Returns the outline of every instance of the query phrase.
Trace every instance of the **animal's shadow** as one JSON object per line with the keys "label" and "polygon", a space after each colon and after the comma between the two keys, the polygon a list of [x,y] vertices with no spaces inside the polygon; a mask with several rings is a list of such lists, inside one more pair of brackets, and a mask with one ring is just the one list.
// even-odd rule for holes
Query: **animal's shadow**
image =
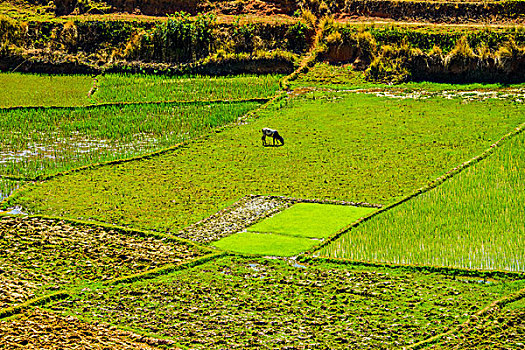
{"label": "animal's shadow", "polygon": [[281,147],[284,145],[282,144],[267,144],[263,145],[263,147]]}

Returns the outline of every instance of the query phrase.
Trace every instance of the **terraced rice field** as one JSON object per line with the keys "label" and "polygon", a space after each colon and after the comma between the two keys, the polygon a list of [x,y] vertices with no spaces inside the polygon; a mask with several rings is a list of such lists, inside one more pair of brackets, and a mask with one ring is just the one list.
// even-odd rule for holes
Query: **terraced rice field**
{"label": "terraced rice field", "polygon": [[436,345],[429,346],[428,348],[433,350],[442,349],[452,350],[469,348],[484,349],[519,349],[525,347],[525,313],[522,305],[519,309],[512,309],[506,308],[502,310],[497,308],[491,312],[486,316],[475,319],[472,323],[460,330],[460,332],[448,335],[445,340]]}
{"label": "terraced rice field", "polygon": [[240,100],[273,97],[278,89],[281,75],[212,77],[214,76],[178,77],[167,78],[162,76],[105,74],[98,82],[98,89],[92,99],[98,103],[111,102],[141,102],[164,101],[202,101],[225,100]]}
{"label": "terraced rice field", "polygon": [[32,177],[104,161],[108,161],[135,156],[166,148],[199,136],[225,124],[234,122],[249,111],[259,106],[261,102],[242,102],[236,103],[222,102],[210,104],[197,102],[196,103],[180,104],[109,105],[92,108],[31,108],[12,110],[0,110],[1,163],[0,172],[5,175]]}
{"label": "terraced rice field", "polygon": [[[478,272],[477,268],[523,272],[523,170],[524,134],[509,139],[489,157],[435,188],[353,228],[315,254],[348,260],[264,258],[248,255],[296,256],[325,241],[383,205],[392,204],[461,163],[479,154],[523,121],[523,87],[478,86],[464,87],[425,83],[394,87],[365,83],[356,91],[361,78],[320,65],[294,86],[298,89],[255,113],[247,115],[276,93],[279,76],[222,78],[196,77],[168,78],[108,74],[95,80],[97,90],[88,97],[79,92],[93,79],[65,77],[58,81],[45,76],[19,76],[32,84],[73,84],[70,96],[42,94],[4,101],[6,105],[48,106],[64,100],[68,108],[40,108],[0,109],[1,161],[31,149],[41,152],[24,162],[10,160],[1,173],[32,178],[87,164],[141,154],[185,141],[182,146],[154,156],[73,172],[29,185],[2,202],[2,208],[123,225],[127,228],[55,218],[0,216],[0,347],[144,349],[177,348],[206,349],[243,348],[344,348],[357,349],[402,348],[444,333],[428,349],[481,348],[522,349],[524,274]],[[262,147],[260,128],[277,128],[285,138],[284,147]],[[1,177],[0,200],[25,182]],[[403,267],[359,266],[362,260],[411,265]],[[364,206],[301,203],[296,197],[312,202],[359,203]],[[61,299],[37,301],[59,290]],[[519,299],[509,304],[498,302],[513,294]],[[438,272],[422,265],[450,266]],[[86,140],[89,156],[78,156]],[[251,102],[216,101],[254,98]],[[187,237],[198,244],[165,233]],[[240,118],[244,122],[224,127]]]}
{"label": "terraced rice field", "polygon": [[243,253],[276,256],[290,256],[299,254],[319,244],[324,239],[347,227],[348,225],[377,210],[376,208],[352,206],[348,205],[336,205],[313,203],[298,203],[273,216],[247,228],[247,232],[241,232],[212,243],[216,247],[226,250]]}
{"label": "terraced rice field", "polygon": [[[158,157],[100,168],[57,178],[19,192],[9,201],[8,205],[20,205],[30,212],[81,218],[90,218],[105,222],[125,224],[138,228],[175,232],[214,213],[248,194],[272,194],[306,198],[335,199],[384,204],[390,203],[407,194],[460,163],[480,153],[504,134],[522,122],[523,105],[497,99],[464,103],[461,98],[397,99],[350,93],[323,93],[315,92],[274,105],[258,113],[259,117],[246,124],[197,140],[190,145]],[[261,127],[273,127],[283,131],[286,147],[261,147],[260,134]]]}
{"label": "terraced rice field", "polygon": [[260,347],[313,347],[374,349],[398,347],[416,342],[441,332],[461,323],[482,306],[503,295],[524,286],[523,282],[498,281],[488,284],[479,284],[469,280],[453,280],[441,275],[378,269],[374,270],[329,264],[293,266],[282,260],[248,259],[228,257],[185,271],[164,276],[154,280],[109,288],[88,288],[69,300],[58,302],[51,307],[55,311],[101,321],[107,321],[122,327],[129,327],[155,335],[177,340],[183,346],[208,349]]}

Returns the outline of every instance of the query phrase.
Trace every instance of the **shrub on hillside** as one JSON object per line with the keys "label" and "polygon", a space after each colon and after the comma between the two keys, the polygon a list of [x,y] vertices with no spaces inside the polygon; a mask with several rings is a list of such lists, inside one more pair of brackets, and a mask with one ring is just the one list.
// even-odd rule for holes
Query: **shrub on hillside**
{"label": "shrub on hillside", "polygon": [[213,39],[213,31],[215,24],[215,16],[210,14],[200,15],[194,18],[190,18],[189,14],[181,12],[169,17],[167,21],[161,24],[149,31],[141,30],[135,33],[128,42],[124,51],[124,58],[138,59],[148,61],[152,60],[162,62],[177,63],[194,61],[206,57],[210,52]]}
{"label": "shrub on hillside", "polygon": [[515,40],[511,37],[509,40],[502,44],[502,46],[496,51],[495,55],[495,59],[497,63],[498,68],[507,73],[516,72],[517,68],[515,68],[521,64],[525,57],[525,48],[518,46]]}
{"label": "shrub on hillside", "polygon": [[416,48],[412,48],[406,39],[404,39],[400,46],[383,45],[380,50],[377,56],[374,58],[369,67],[365,72],[365,77],[370,80],[379,81],[390,83],[399,83],[409,80],[411,74],[410,67],[411,59],[414,57],[423,55],[422,51]]}
{"label": "shrub on hillside", "polygon": [[464,73],[475,69],[478,62],[478,59],[472,48],[471,48],[467,39],[464,35],[456,43],[454,47],[449,54],[445,57],[444,61],[445,67],[448,71],[454,74]]}

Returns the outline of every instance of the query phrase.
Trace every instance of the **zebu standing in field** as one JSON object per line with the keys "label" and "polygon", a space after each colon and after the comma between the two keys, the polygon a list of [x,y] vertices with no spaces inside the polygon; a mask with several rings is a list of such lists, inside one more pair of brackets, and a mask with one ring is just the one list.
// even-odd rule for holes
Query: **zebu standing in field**
{"label": "zebu standing in field", "polygon": [[266,137],[272,137],[274,147],[276,144],[276,140],[280,142],[281,146],[284,145],[284,141],[283,137],[279,134],[277,130],[275,130],[268,128],[263,128],[262,131],[263,137],[262,135],[262,140],[263,146],[266,146]]}

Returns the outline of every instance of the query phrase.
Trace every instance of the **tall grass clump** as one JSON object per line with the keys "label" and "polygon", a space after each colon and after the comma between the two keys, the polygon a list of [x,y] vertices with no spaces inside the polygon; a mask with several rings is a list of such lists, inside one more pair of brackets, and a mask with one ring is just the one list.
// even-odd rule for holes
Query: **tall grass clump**
{"label": "tall grass clump", "polygon": [[525,164],[525,134],[522,133],[507,142],[490,157],[473,166],[436,188],[374,218],[353,229],[336,241],[317,253],[322,256],[391,263],[446,266],[451,267],[481,269],[493,269],[525,272],[525,175]]}
{"label": "tall grass clump", "polygon": [[20,181],[18,181],[12,180],[0,177],[0,201],[1,201],[6,198],[10,195],[24,183]]}

